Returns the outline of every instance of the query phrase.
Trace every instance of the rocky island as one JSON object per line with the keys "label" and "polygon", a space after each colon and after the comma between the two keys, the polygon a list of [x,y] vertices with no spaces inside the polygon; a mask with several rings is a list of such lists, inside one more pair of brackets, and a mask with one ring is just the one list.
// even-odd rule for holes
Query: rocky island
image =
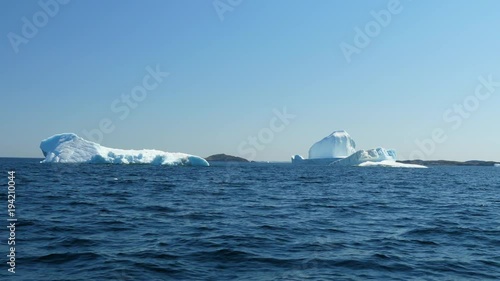
{"label": "rocky island", "polygon": [[214,154],[216,155],[212,155],[205,158],[208,162],[250,162],[250,161],[244,158],[239,157],[225,154]]}

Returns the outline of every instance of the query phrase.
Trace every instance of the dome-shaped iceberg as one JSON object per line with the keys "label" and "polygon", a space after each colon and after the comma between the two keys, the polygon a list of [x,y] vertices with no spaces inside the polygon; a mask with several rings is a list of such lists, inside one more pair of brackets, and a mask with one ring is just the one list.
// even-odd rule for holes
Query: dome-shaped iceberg
{"label": "dome-shaped iceberg", "polygon": [[356,145],[354,141],[349,134],[345,131],[341,130],[342,131],[334,131],[333,133],[312,145],[312,146],[309,150],[309,159],[341,158],[344,158],[349,156],[356,152]]}

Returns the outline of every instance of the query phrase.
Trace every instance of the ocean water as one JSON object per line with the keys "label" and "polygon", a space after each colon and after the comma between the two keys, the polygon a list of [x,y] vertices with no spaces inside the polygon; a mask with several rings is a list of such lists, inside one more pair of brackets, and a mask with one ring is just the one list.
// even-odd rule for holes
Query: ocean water
{"label": "ocean water", "polygon": [[16,169],[16,274],[10,273],[6,264],[8,229],[1,227],[0,254],[3,258],[0,280],[259,280],[500,280],[500,169],[492,167],[435,167],[420,169],[302,166],[287,164],[222,164],[209,167],[167,167],[144,165],[39,164],[37,159],[0,159],[3,205],[0,219],[7,226],[7,170]]}

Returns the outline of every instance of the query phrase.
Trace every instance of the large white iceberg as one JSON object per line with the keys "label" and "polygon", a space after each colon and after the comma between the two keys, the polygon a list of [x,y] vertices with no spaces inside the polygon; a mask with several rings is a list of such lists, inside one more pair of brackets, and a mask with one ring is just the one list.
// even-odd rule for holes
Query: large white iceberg
{"label": "large white iceberg", "polygon": [[66,133],[64,134],[58,134],[41,141],[40,148],[46,158],[41,163],[104,163],[127,164],[145,164],[168,165],[205,166],[209,166],[209,163],[204,159],[200,157],[183,153],[173,153],[156,150],[129,150],[109,148],[93,142],[88,141],[72,133]]}
{"label": "large white iceberg", "polygon": [[334,131],[333,133],[312,145],[309,151],[309,159],[341,158],[347,157],[356,152],[356,145],[354,141],[349,134],[345,131],[341,130],[342,131]]}
{"label": "large white iceberg", "polygon": [[399,167],[425,168],[425,166],[409,164],[405,164],[396,162],[397,156],[396,151],[391,149],[379,148],[367,150],[362,150],[356,151],[356,145],[354,141],[347,132],[342,130],[343,131],[335,131],[330,135],[315,143],[309,150],[309,159],[305,159],[299,155],[292,156],[292,163],[299,164],[330,164],[334,166],[372,166]]}

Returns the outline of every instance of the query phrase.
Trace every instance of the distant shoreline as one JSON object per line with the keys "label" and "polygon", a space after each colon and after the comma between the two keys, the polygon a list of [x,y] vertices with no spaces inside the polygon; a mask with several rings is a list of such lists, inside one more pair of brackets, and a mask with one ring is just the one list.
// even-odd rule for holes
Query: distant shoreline
{"label": "distant shoreline", "polygon": [[17,157],[1,156],[0,159],[26,159],[39,160],[41,161],[46,158],[42,157]]}
{"label": "distant shoreline", "polygon": [[414,164],[428,166],[494,166],[494,165],[499,163],[500,162],[490,161],[472,160],[463,162],[459,161],[445,160],[399,160],[396,162],[407,164]]}
{"label": "distant shoreline", "polygon": [[[473,160],[465,161],[443,160],[398,160],[397,163],[410,164],[414,164],[428,166],[485,166],[495,166],[495,164],[500,164],[500,162],[494,161]],[[252,163],[291,163],[286,161],[250,161],[246,159],[239,157],[223,154],[217,154],[219,155],[214,155],[204,158],[210,162],[229,162]],[[14,159],[37,160],[41,161],[45,158],[41,157],[0,157],[0,159]]]}

